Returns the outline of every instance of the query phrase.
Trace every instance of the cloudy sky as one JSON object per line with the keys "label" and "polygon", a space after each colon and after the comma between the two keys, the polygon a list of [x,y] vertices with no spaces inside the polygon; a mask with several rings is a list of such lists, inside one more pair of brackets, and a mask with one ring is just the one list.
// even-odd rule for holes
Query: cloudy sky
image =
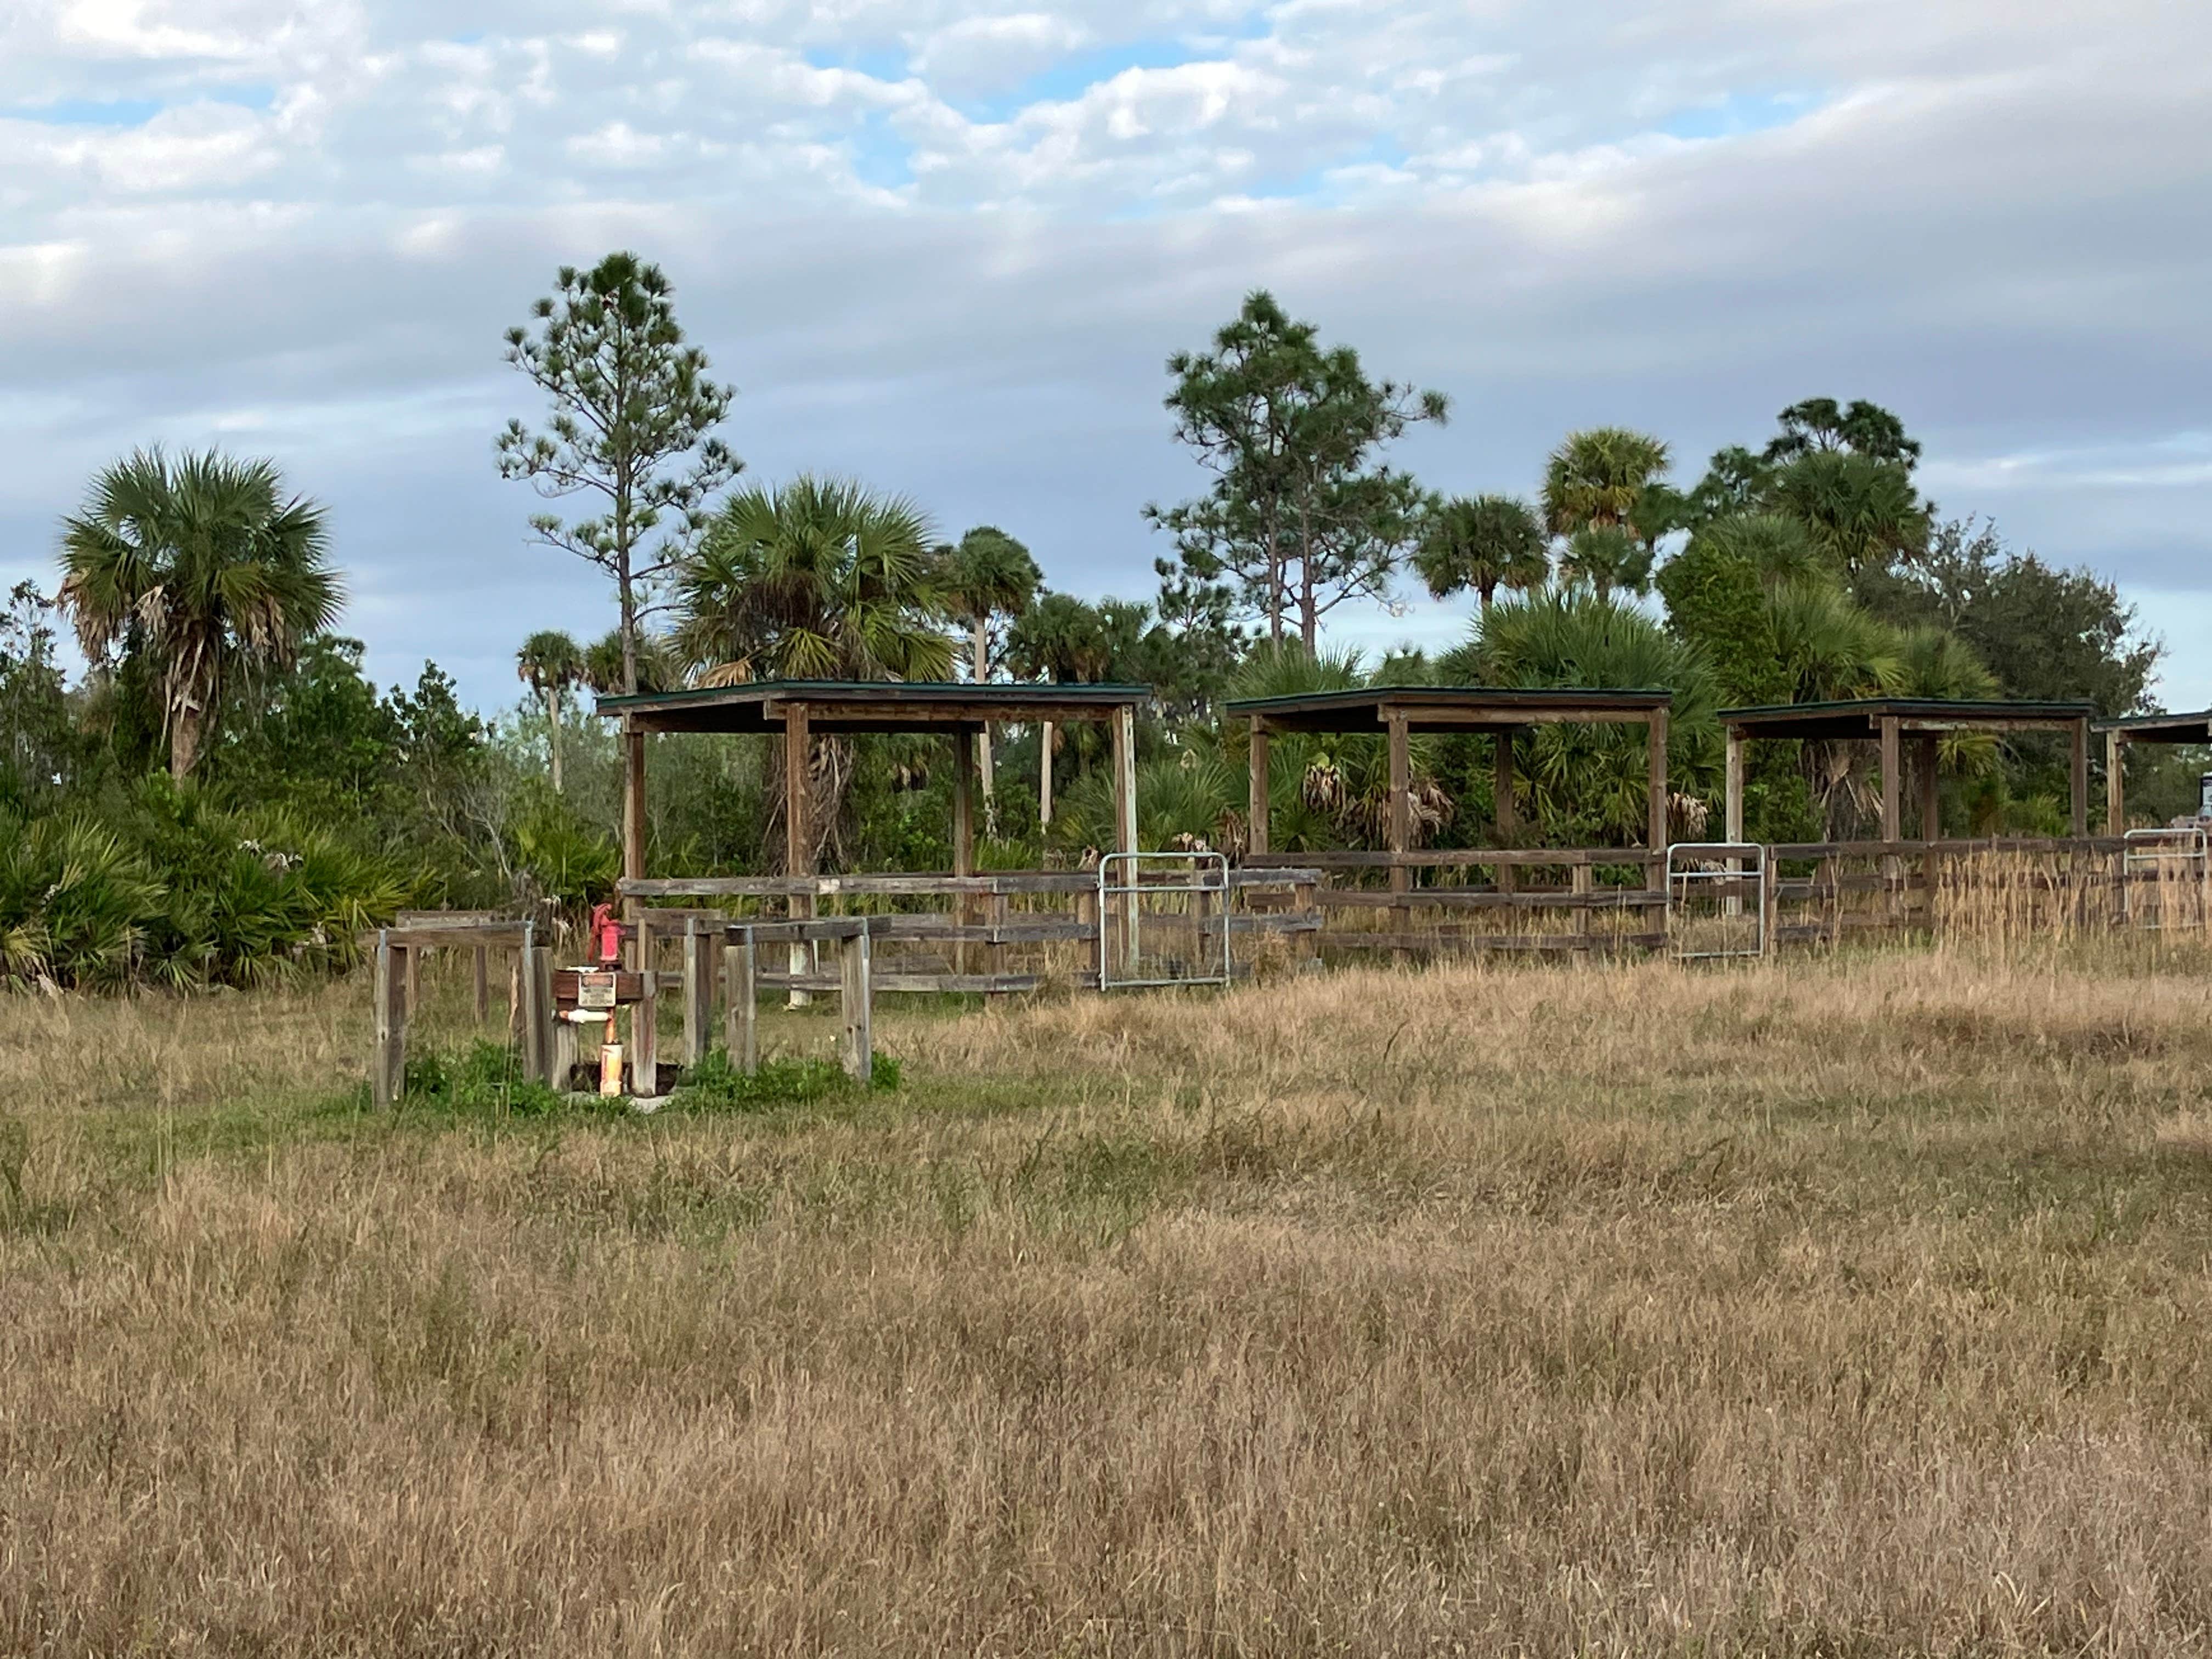
{"label": "cloudy sky", "polygon": [[[988,520],[1028,540],[1055,587],[1148,594],[1154,546],[1139,508],[1199,487],[1160,410],[1167,354],[1198,343],[1260,284],[1387,373],[1451,393],[1455,419],[1407,442],[1401,458],[1438,488],[1533,489],[1545,450],[1571,425],[1628,422],[1666,435],[1690,477],[1716,446],[1763,439],[1780,406],[1806,395],[1868,396],[1897,409],[1928,445],[1927,485],[1947,512],[1989,514],[2014,543],[2114,575],[2169,645],[2168,706],[2212,703],[2212,9],[2182,0],[0,0],[0,578],[52,577],[54,525],[101,462],[145,441],[265,453],[332,509],[356,632],[380,681],[437,659],[488,706],[514,696],[513,647],[534,626],[603,630],[612,607],[587,568],[528,544],[529,491],[495,476],[493,433],[538,409],[499,347],[556,268],[627,245],[665,266],[687,328],[740,392],[727,434],[756,478],[836,470],[916,496],[949,532]],[[1456,638],[1462,612],[1424,605],[1341,618],[1335,637],[1373,645]]]}

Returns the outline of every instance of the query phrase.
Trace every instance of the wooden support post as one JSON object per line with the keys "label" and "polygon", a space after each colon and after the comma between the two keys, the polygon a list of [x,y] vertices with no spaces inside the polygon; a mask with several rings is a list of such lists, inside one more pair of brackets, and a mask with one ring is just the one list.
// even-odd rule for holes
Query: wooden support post
{"label": "wooden support post", "polygon": [[[1135,773],[1136,762],[1133,708],[1124,704],[1113,709],[1110,724],[1116,852],[1133,853],[1139,850]],[[1133,975],[1140,960],[1139,900],[1133,891],[1122,898],[1122,941],[1127,970]],[[1124,872],[1128,885],[1137,886],[1137,873],[1133,863]]]}
{"label": "wooden support post", "polygon": [[659,1095],[657,1017],[659,1002],[658,974],[651,969],[641,969],[642,989],[640,1000],[632,1006],[630,1038],[631,1093],[637,1097],[652,1098]]}
{"label": "wooden support post", "polygon": [[1250,720],[1249,744],[1247,852],[1255,855],[1269,853],[1270,808],[1269,735],[1263,718],[1255,714]]}
{"label": "wooden support post", "polygon": [[[810,778],[811,735],[807,705],[793,702],[785,709],[785,807],[787,821],[786,872],[793,878],[815,874],[811,827]],[[789,972],[795,977],[811,971],[812,948],[804,942],[793,941],[788,950]],[[791,921],[811,919],[816,912],[812,895],[792,894],[787,901],[787,915]],[[788,1006],[794,1008],[810,1005],[811,994],[795,988],[789,993]]]}
{"label": "wooden support post", "polygon": [[[1879,724],[1880,765],[1881,777],[1881,840],[1891,845],[1901,841],[1901,765],[1899,720],[1894,716],[1883,716]],[[1900,908],[1901,859],[1887,854],[1881,863],[1884,881],[1884,913],[1894,919]]]}
{"label": "wooden support post", "polygon": [[[1723,838],[1730,844],[1742,844],[1744,833],[1745,736],[1740,728],[1729,727],[1726,732],[1724,758],[1724,820]],[[1731,894],[1723,907],[1723,915],[1731,919],[1740,916],[1741,910],[1741,898]],[[1741,872],[1742,861],[1731,859],[1727,866],[1731,878]]]}
{"label": "wooden support post", "polygon": [[2125,815],[2124,762],[2124,733],[2118,728],[2106,733],[2106,797],[2107,836],[2117,837],[2123,836],[2126,830]]}
{"label": "wooden support post", "polygon": [[2088,833],[2089,797],[2088,756],[2089,742],[2089,723],[2086,716],[2073,722],[2070,732],[2070,833],[2075,839],[2085,839]]}
{"label": "wooden support post", "polygon": [[[955,878],[969,878],[975,873],[975,843],[976,750],[972,727],[957,727],[952,737],[954,767],[952,779],[952,861]],[[970,895],[957,895],[952,908],[955,923],[964,931],[978,914]],[[965,939],[957,941],[953,950],[954,972],[964,975],[969,971],[973,954]]]}
{"label": "wooden support post", "polygon": [[1111,759],[1113,769],[1115,824],[1115,850],[1132,853],[1138,850],[1138,805],[1136,793],[1136,757],[1133,708],[1124,705],[1114,709],[1111,720]]}
{"label": "wooden support post", "polygon": [[407,1007],[404,981],[406,947],[392,945],[387,930],[380,930],[375,952],[373,991],[374,1030],[370,1073],[373,1105],[379,1110],[391,1109],[404,1088],[404,1033]]}
{"label": "wooden support post", "polygon": [[525,956],[521,949],[510,953],[507,992],[507,1027],[509,1042],[521,1042],[524,1029],[522,1017]]}
{"label": "wooden support post", "polygon": [[872,1070],[872,940],[868,932],[863,931],[842,942],[841,998],[844,1036],[844,1063],[848,1074],[864,1085],[871,1080]]}
{"label": "wooden support post", "polygon": [[[1396,859],[1408,852],[1411,836],[1410,748],[1408,718],[1403,710],[1393,709],[1387,714],[1389,785],[1388,850],[1395,856],[1389,875],[1391,892],[1401,900],[1390,909],[1391,932],[1402,937],[1410,930],[1410,911],[1401,901],[1411,891],[1413,872]],[[1401,963],[1407,959],[1405,950],[1394,950],[1394,960]]]}
{"label": "wooden support post", "polygon": [[1923,735],[1918,743],[1917,761],[1920,787],[1919,816],[1921,838],[1925,842],[1941,839],[1939,776],[1940,738],[1933,733]]}
{"label": "wooden support post", "polygon": [[[1577,939],[1578,950],[1587,951],[1591,930],[1591,913],[1588,906],[1577,906],[1572,914],[1571,930]],[[1585,863],[1574,865],[1571,870],[1571,890],[1576,897],[1585,898],[1592,892],[1593,870],[1589,865]]]}
{"label": "wooden support post", "polygon": [[419,1007],[422,1001],[421,981],[421,969],[423,950],[417,946],[400,947],[400,953],[404,964],[404,985],[406,1005],[409,1009]]}
{"label": "wooden support post", "polygon": [[480,1027],[488,1022],[489,1004],[489,946],[477,945],[473,951],[472,980],[474,1013],[477,1024]]}
{"label": "wooden support post", "polygon": [[1663,892],[1667,881],[1663,856],[1668,842],[1669,805],[1668,755],[1669,715],[1665,708],[1653,708],[1647,716],[1647,850],[1654,861],[1647,864],[1647,889]]}
{"label": "wooden support post", "polygon": [[557,1090],[566,1091],[571,1083],[568,1074],[556,1070],[554,1064],[555,1034],[560,1023],[554,990],[554,952],[550,945],[538,945],[534,952],[534,975],[538,1049],[545,1082]]}
{"label": "wooden support post", "polygon": [[[1517,808],[1514,794],[1514,734],[1510,729],[1499,732],[1493,739],[1493,817],[1496,843],[1502,848],[1513,848],[1517,838]],[[1495,886],[1500,893],[1514,892],[1517,885],[1517,870],[1510,863],[1495,866]]]}
{"label": "wooden support post", "polygon": [[550,1030],[551,975],[550,951],[538,944],[535,923],[526,927],[524,945],[518,955],[515,976],[518,993],[516,1019],[522,1051],[522,1073],[526,1079],[563,1087],[566,1081],[553,1075]]}
{"label": "wooden support post", "polygon": [[1742,843],[1744,836],[1744,797],[1747,739],[1740,728],[1731,727],[1727,731],[1725,746],[1724,811],[1723,839],[1733,843]]}
{"label": "wooden support post", "polygon": [[1940,738],[1933,733],[1923,735],[1917,745],[1920,793],[1919,813],[1921,839],[1926,843],[1921,862],[1924,921],[1932,932],[1936,923],[1941,874],[1940,856],[1932,844],[1941,838],[1939,773]]}
{"label": "wooden support post", "polygon": [[649,915],[641,908],[635,925],[635,957],[642,986],[641,1000],[631,1007],[630,1051],[633,1095],[650,1098],[659,1094],[657,1058],[658,976],[655,969],[654,937]]}
{"label": "wooden support post", "polygon": [[975,867],[975,805],[976,789],[975,752],[973,727],[957,727],[952,740],[954,767],[952,779],[952,850],[953,874],[957,877],[972,876]]}
{"label": "wooden support post", "polygon": [[744,1075],[758,1070],[757,957],[753,934],[749,928],[740,931],[738,943],[725,946],[722,954],[724,985],[726,1052],[731,1065]]}
{"label": "wooden support post", "polygon": [[1049,828],[1054,817],[1053,763],[1054,728],[1053,721],[1043,720],[1040,726],[1039,791],[1039,817],[1041,828]]}
{"label": "wooden support post", "polygon": [[707,948],[708,935],[702,933],[697,917],[687,917],[682,948],[684,1012],[684,1064],[688,1067],[697,1066],[708,1051],[712,1023],[714,979]]}
{"label": "wooden support post", "polygon": [[[624,747],[623,836],[623,865],[625,879],[638,880],[645,878],[646,783],[646,754],[645,732],[632,726],[625,717],[623,732]],[[641,901],[633,896],[624,900],[625,920],[635,921],[641,912]]]}

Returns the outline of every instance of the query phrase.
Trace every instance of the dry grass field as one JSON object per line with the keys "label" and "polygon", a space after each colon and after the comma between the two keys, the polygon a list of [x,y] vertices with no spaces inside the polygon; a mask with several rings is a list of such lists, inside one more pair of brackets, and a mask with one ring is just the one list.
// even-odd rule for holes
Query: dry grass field
{"label": "dry grass field", "polygon": [[[356,1113],[343,1095],[365,1054],[366,992],[194,1002],[0,1001],[0,1651],[49,1654],[629,1655],[2183,1654],[2212,1650],[2212,957],[2141,937],[2034,955],[1952,950],[1801,957],[1751,971],[1643,964],[1365,970],[1211,994],[880,1013],[904,1086],[779,1110],[619,1120]],[[775,1039],[819,1045],[833,1020],[790,1017]]]}

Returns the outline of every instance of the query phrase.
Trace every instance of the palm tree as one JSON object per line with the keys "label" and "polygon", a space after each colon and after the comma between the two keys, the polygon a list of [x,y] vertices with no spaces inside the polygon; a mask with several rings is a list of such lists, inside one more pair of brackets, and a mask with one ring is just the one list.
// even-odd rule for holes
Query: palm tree
{"label": "palm tree", "polygon": [[1820,554],[1801,520],[1779,514],[1744,512],[1716,519],[1696,532],[1696,539],[1723,553],[1742,558],[1751,565],[1769,592],[1785,586],[1829,579]]}
{"label": "palm tree", "polygon": [[64,520],[60,603],[70,611],[85,654],[97,661],[140,656],[158,678],[173,776],[189,776],[216,720],[225,686],[236,677],[292,665],[303,640],[334,623],[343,604],[341,580],[328,564],[324,509],[301,495],[285,496],[280,474],[268,461],[240,461],[211,450],[171,459],[155,448],[135,453],[96,477],[82,511]]}
{"label": "palm tree", "polygon": [[[774,679],[943,680],[951,678],[951,647],[942,629],[948,611],[930,550],[931,526],[919,508],[902,498],[879,496],[854,481],[802,476],[781,487],[756,486],[727,499],[676,574],[676,648],[707,685]],[[852,745],[843,739],[824,739],[810,759],[819,817],[806,830],[817,857],[842,823],[852,765]]]}
{"label": "palm tree", "polygon": [[1541,586],[1551,571],[1542,526],[1533,509],[1515,497],[1485,494],[1474,498],[1455,497],[1434,504],[1413,560],[1433,597],[1441,599],[1470,588],[1477,592],[1481,611],[1487,611],[1498,588],[1525,591]]}
{"label": "palm tree", "polygon": [[[640,632],[635,639],[634,650],[637,691],[642,695],[674,690],[683,683],[684,673],[666,635]],[[626,683],[625,656],[622,629],[618,626],[581,651],[581,683],[600,696],[622,695]]]}
{"label": "palm tree", "polygon": [[[939,549],[938,578],[954,615],[966,623],[971,630],[971,678],[980,685],[990,678],[990,627],[994,618],[1018,617],[1034,598],[1042,578],[1035,562],[1024,544],[994,526],[983,526],[969,530],[957,546]],[[988,724],[979,733],[977,747],[981,787],[988,823],[994,825],[993,763]]]}
{"label": "palm tree", "polygon": [[[1769,595],[1769,612],[1779,659],[1790,684],[1790,702],[1810,702],[1898,694],[1905,684],[1901,635],[1851,599],[1830,576],[1783,586]],[[1875,798],[1863,745],[1808,739],[1802,746],[1801,763],[1831,833],[1840,836],[1850,819],[1864,817]]]}
{"label": "palm tree", "polygon": [[1571,432],[1548,459],[1542,493],[1542,508],[1547,526],[1553,533],[1565,536],[1584,528],[1626,526],[1649,542],[1664,527],[1639,524],[1638,507],[1650,507],[1653,488],[1670,465],[1669,447],[1659,439],[1626,428],[1607,427]]}
{"label": "palm tree", "polygon": [[[1674,696],[1668,733],[1674,794],[1668,808],[1696,822],[1695,784],[1711,781],[1719,758],[1721,733],[1713,718],[1718,702],[1716,683],[1698,652],[1639,609],[1576,586],[1503,602],[1479,619],[1471,639],[1440,662],[1443,683],[1535,688],[1665,688]],[[1537,821],[1554,844],[1589,844],[1582,838],[1601,836],[1623,842],[1639,842],[1649,828],[1646,735],[1635,725],[1537,726],[1516,755],[1526,781],[1515,792],[1533,802]]]}
{"label": "palm tree", "polygon": [[712,520],[700,545],[676,572],[677,648],[709,684],[757,679],[942,680],[950,678],[951,649],[940,628],[947,605],[929,550],[929,523],[918,507],[902,498],[880,497],[852,481],[802,476],[783,487],[756,487],[731,497]]}
{"label": "palm tree", "polygon": [[1618,590],[1641,595],[1651,589],[1654,550],[1622,526],[1596,526],[1577,530],[1568,538],[1559,562],[1562,570],[1572,582],[1586,586],[1601,599]]}
{"label": "palm tree", "polygon": [[557,795],[562,792],[561,698],[565,691],[585,680],[585,653],[570,635],[557,630],[539,630],[528,637],[517,653],[518,675],[544,703],[549,721],[549,740],[551,783]]}
{"label": "palm tree", "polygon": [[1905,465],[1844,451],[1812,450],[1789,463],[1775,475],[1771,491],[1777,509],[1799,520],[1838,575],[1856,579],[1862,573],[1886,571],[1899,558],[1925,550],[1930,529],[1929,515]]}
{"label": "palm tree", "polygon": [[[1038,597],[1011,623],[1006,643],[1006,660],[1013,672],[1053,683],[1099,680],[1110,665],[1112,648],[1105,620],[1097,608],[1068,594],[1047,592]],[[1052,722],[1041,724],[1039,771],[1039,823],[1048,828],[1054,817],[1053,763],[1055,732]]]}

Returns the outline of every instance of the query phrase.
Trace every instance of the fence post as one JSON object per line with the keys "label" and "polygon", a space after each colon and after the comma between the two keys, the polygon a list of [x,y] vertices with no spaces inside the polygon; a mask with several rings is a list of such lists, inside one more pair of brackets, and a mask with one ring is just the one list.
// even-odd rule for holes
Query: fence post
{"label": "fence post", "polygon": [[375,952],[373,996],[374,1023],[371,1077],[373,1104],[379,1111],[392,1109],[404,1085],[405,997],[404,970],[396,957],[404,957],[405,947],[394,947],[390,941],[388,930],[380,930]]}
{"label": "fence post", "polygon": [[744,1074],[752,1074],[758,1070],[757,985],[757,953],[751,928],[738,929],[738,943],[725,946],[723,952],[726,1048],[730,1063]]}
{"label": "fence post", "polygon": [[860,932],[843,941],[842,965],[842,1010],[845,1037],[845,1068],[852,1077],[865,1085],[871,1079],[872,1070],[872,939],[865,917],[861,919]]}
{"label": "fence post", "polygon": [[686,1066],[696,1066],[705,1055],[711,1024],[713,982],[706,964],[704,942],[696,917],[687,917],[683,943],[684,1061]]}
{"label": "fence post", "polygon": [[475,947],[473,954],[473,988],[474,1013],[477,1024],[480,1027],[488,1022],[489,1002],[489,947],[480,945]]}
{"label": "fence post", "polygon": [[[1570,882],[1571,894],[1579,900],[1588,901],[1593,889],[1593,868],[1587,861],[1571,866]],[[1581,902],[1573,908],[1571,928],[1577,939],[1577,950],[1586,952],[1589,947],[1589,939],[1591,930],[1591,911],[1587,902]]]}

